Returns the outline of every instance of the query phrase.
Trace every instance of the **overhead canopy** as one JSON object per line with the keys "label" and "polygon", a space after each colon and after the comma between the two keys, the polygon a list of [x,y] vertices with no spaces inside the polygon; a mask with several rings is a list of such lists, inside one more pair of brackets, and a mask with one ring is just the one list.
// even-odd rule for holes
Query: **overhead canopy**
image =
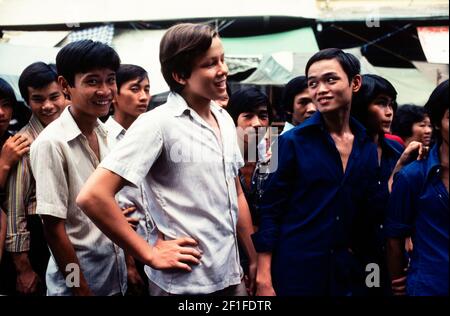
{"label": "overhead canopy", "polygon": [[[361,66],[361,73],[366,74],[370,73],[379,75],[390,81],[394,86],[398,93],[397,102],[400,104],[411,103],[419,105],[424,105],[433,90],[438,85],[436,81],[430,79],[420,71],[414,68],[404,69],[406,68],[396,68],[376,67],[370,64],[365,57],[361,55],[359,48],[354,49],[344,50],[353,54],[360,60]],[[291,79],[300,75],[304,75],[305,66],[308,60],[314,53],[302,53],[282,52],[265,56],[257,69],[254,73],[241,83],[245,84],[264,85],[274,85],[283,86]]]}
{"label": "overhead canopy", "polygon": [[184,19],[232,17],[273,16],[283,16],[313,18],[317,16],[315,0],[285,0],[281,1],[265,0],[228,0],[222,3],[216,3],[209,0],[177,0],[153,1],[131,0],[124,1],[120,0],[40,0],[38,4],[33,0],[1,0],[0,5],[0,26],[67,24],[75,26],[79,23],[106,22],[147,21],[176,20],[180,21]]}
{"label": "overhead canopy", "polygon": [[306,27],[300,29],[272,34],[246,37],[226,38],[222,38],[223,43],[226,56],[245,55],[258,55],[269,54],[281,51],[304,52],[314,52],[319,50],[319,48],[313,31],[310,27]]}

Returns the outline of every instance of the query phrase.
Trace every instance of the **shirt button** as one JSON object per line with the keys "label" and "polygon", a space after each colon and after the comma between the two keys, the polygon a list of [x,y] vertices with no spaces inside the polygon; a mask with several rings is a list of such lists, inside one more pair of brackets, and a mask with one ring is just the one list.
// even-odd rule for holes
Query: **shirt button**
{"label": "shirt button", "polygon": [[340,217],[338,216],[336,216],[336,220],[339,221],[340,219]]}
{"label": "shirt button", "polygon": [[381,185],[381,181],[378,181],[378,185]]}
{"label": "shirt button", "polygon": [[332,250],[331,248],[330,253],[333,254],[334,252],[333,248]]}
{"label": "shirt button", "polygon": [[437,197],[442,198],[442,195],[440,194],[437,195],[439,196]]}
{"label": "shirt button", "polygon": [[382,229],[383,229],[383,225],[380,225],[379,228]]}

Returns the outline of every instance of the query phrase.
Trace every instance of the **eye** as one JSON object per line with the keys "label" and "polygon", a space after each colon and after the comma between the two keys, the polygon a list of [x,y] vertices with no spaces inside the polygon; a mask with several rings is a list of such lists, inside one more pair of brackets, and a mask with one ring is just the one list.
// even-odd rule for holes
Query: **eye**
{"label": "eye", "polygon": [[308,87],[311,88],[315,88],[317,85],[317,81],[311,81],[309,82],[308,83]]}
{"label": "eye", "polygon": [[329,77],[325,80],[329,83],[333,83],[337,81],[337,78],[335,77]]}
{"label": "eye", "polygon": [[134,93],[138,93],[139,92],[139,88],[135,86],[131,87],[130,90]]}
{"label": "eye", "polygon": [[98,80],[96,79],[89,79],[88,81],[87,79],[87,84],[91,86],[95,86],[94,85],[98,84]]}
{"label": "eye", "polygon": [[115,77],[111,77],[108,79],[108,83],[111,84],[115,84],[116,80],[116,78]]}

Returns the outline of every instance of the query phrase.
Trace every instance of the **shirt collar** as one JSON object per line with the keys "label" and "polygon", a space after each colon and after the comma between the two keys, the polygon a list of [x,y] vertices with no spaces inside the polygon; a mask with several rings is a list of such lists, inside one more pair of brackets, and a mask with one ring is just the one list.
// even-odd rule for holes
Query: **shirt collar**
{"label": "shirt collar", "polygon": [[[299,131],[306,129],[307,129],[312,126],[316,126],[323,130],[326,130],[325,123],[322,114],[318,111],[311,116],[311,117],[300,124],[297,127]],[[350,121],[349,123],[352,131],[355,136],[358,140],[362,141],[368,138],[366,131],[362,124],[352,117],[350,117]]]}
{"label": "shirt collar", "polygon": [[[82,134],[82,133],[78,126],[69,110],[71,106],[67,106],[61,114],[60,118],[65,128],[61,131],[62,135],[66,142],[69,142],[77,137]],[[107,132],[98,118],[94,130],[102,137],[107,137]]]}
{"label": "shirt collar", "polygon": [[41,133],[44,128],[43,124],[41,123],[37,117],[33,114],[30,119],[28,123],[28,124],[32,131],[35,135],[33,136],[36,137]]}
{"label": "shirt collar", "polygon": [[[170,92],[167,99],[167,102],[174,113],[174,116],[178,117],[181,116],[187,112],[189,113],[193,110],[188,105],[184,98],[179,94],[174,92]],[[215,102],[211,101],[210,104],[211,109],[214,113],[218,112],[222,113],[223,109],[223,108],[216,104]]]}
{"label": "shirt collar", "polygon": [[426,165],[426,178],[428,179],[435,174],[440,172],[440,167],[441,167],[440,163],[439,154],[440,143],[436,143],[432,148],[429,153],[428,157],[425,163]]}
{"label": "shirt collar", "polygon": [[126,129],[121,126],[113,117],[114,116],[110,116],[106,122],[105,121],[105,125],[108,131],[108,134],[111,134],[116,140],[121,134],[125,134],[126,133]]}
{"label": "shirt collar", "polygon": [[381,141],[383,148],[390,152],[394,153],[394,154],[399,156],[402,154],[403,150],[402,146],[397,142],[394,140],[387,139],[387,138],[383,136],[381,139]]}

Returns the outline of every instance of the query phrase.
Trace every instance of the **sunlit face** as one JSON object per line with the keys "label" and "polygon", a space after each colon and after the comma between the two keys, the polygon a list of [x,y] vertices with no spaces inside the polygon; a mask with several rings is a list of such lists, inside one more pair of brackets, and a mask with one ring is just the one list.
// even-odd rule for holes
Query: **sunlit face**
{"label": "sunlit face", "polygon": [[393,118],[394,110],[393,112],[392,103],[393,102],[392,98],[384,94],[380,94],[371,102],[368,108],[368,128],[372,133],[377,134],[386,133],[390,133],[390,129]]}
{"label": "sunlit face", "polygon": [[77,73],[75,76],[74,87],[67,86],[68,94],[70,95],[72,110],[76,112],[84,115],[98,118],[107,115],[110,107],[117,91],[115,72],[111,69],[103,68],[92,70],[86,73]]}
{"label": "sunlit face", "polygon": [[13,106],[9,100],[5,98],[1,99],[0,100],[0,136],[4,135],[4,134],[7,130],[13,115]]}
{"label": "sunlit face", "polygon": [[317,109],[311,98],[309,94],[308,89],[307,89],[302,92],[296,95],[293,102],[292,124],[296,126],[297,125],[303,122],[308,118],[312,116],[317,110]]}
{"label": "sunlit face", "polygon": [[206,53],[196,59],[189,78],[179,80],[184,86],[182,93],[190,99],[209,102],[211,100],[218,100],[223,98],[227,95],[226,86],[226,81],[228,73],[228,68],[224,61],[224,50],[220,38],[216,36],[212,40],[212,44]]}
{"label": "sunlit face", "polygon": [[324,114],[343,109],[350,110],[352,96],[353,92],[357,92],[359,90],[361,83],[361,77],[357,74],[350,84],[345,72],[338,61],[335,59],[330,59],[328,60],[321,60],[312,64],[308,71],[308,87],[310,96],[320,112]]}
{"label": "sunlit face", "polygon": [[422,143],[423,145],[428,146],[430,145],[432,136],[432,127],[431,122],[428,116],[425,116],[425,117],[422,121],[414,123],[412,126],[412,133],[411,137],[407,140],[412,141],[417,141]]}
{"label": "sunlit face", "polygon": [[148,78],[139,79],[138,77],[134,79],[126,82],[121,86],[120,91],[116,96],[115,109],[116,113],[121,111],[121,115],[132,117],[134,120],[141,114],[147,111],[148,105],[151,99],[150,92],[150,84]]}
{"label": "sunlit face", "polygon": [[28,104],[30,105],[32,112],[39,120],[44,126],[46,126],[53,121],[58,118],[66,106],[66,101],[59,85],[57,82],[53,82],[42,88],[37,89],[30,87],[27,88],[29,97]]}

